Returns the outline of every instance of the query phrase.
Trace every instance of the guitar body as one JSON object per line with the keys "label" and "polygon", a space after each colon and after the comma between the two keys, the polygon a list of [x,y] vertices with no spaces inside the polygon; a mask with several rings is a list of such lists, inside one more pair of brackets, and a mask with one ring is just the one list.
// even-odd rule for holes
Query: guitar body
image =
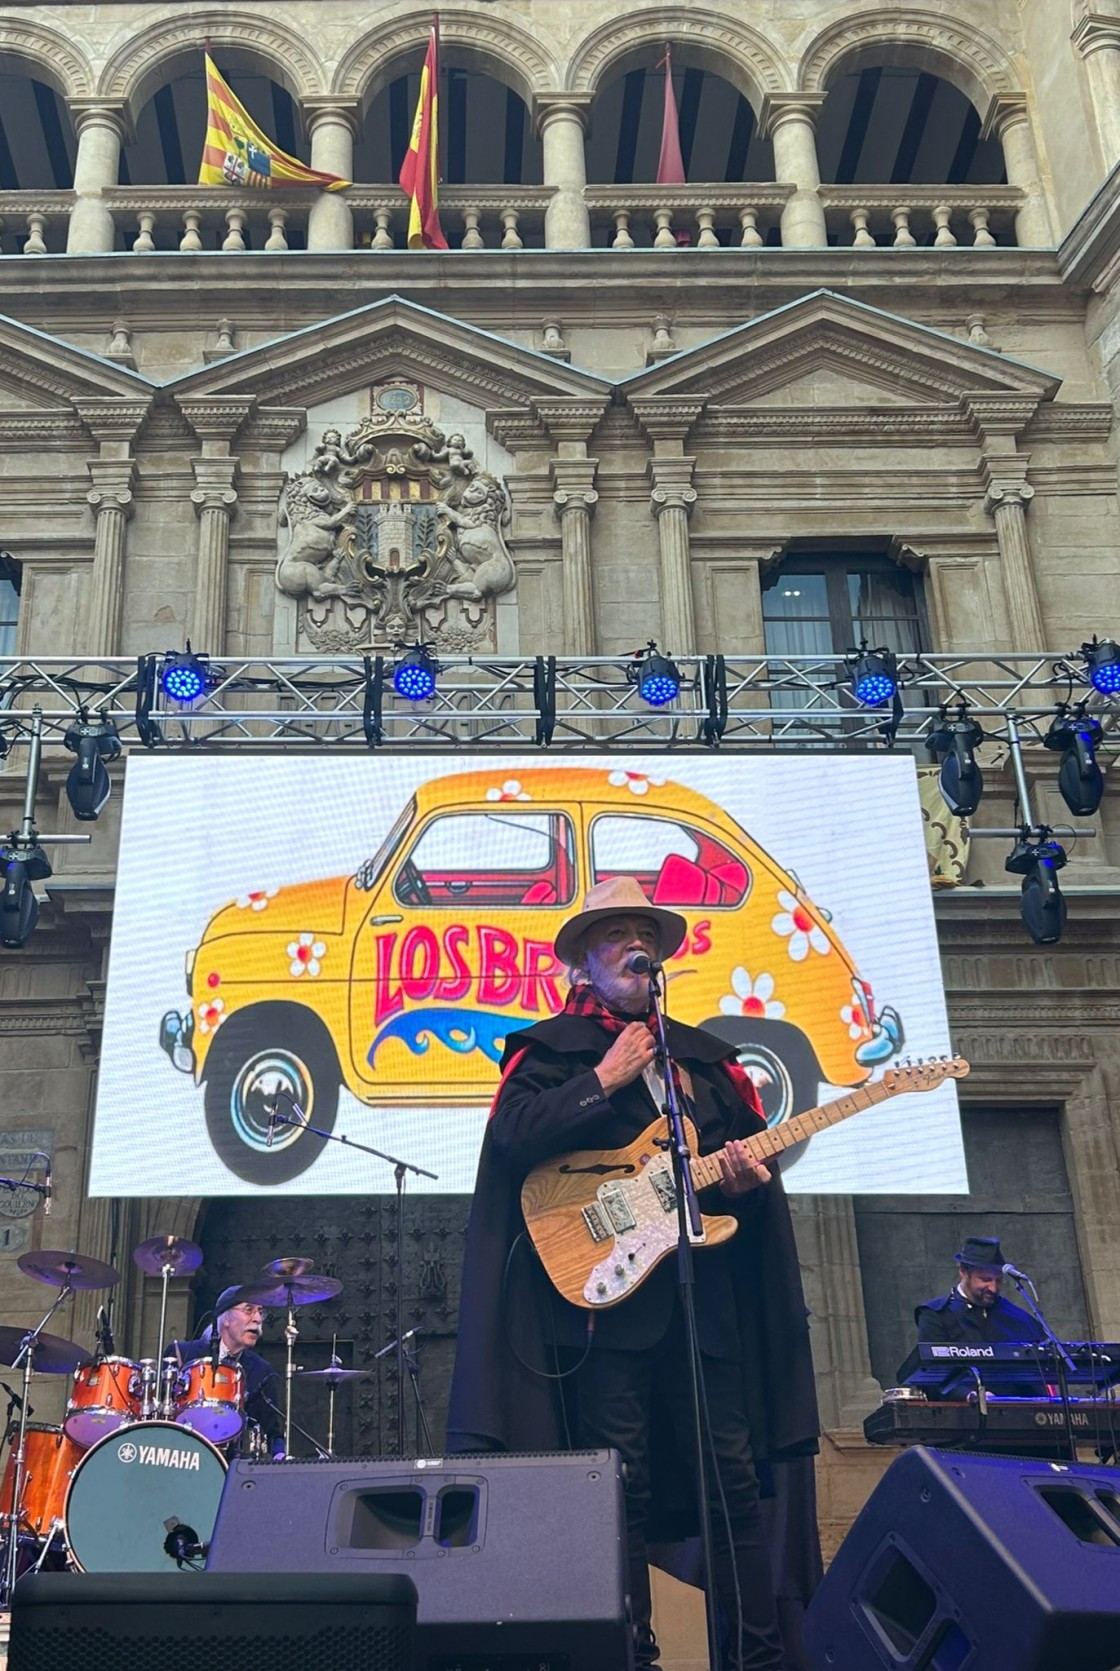
{"label": "guitar body", "polygon": [[[536,1167],[522,1185],[521,1204],[528,1231],[554,1287],[570,1303],[593,1312],[621,1303],[677,1245],[678,1219],[671,1159],[657,1141],[664,1136],[664,1122],[658,1118],[626,1149],[580,1151],[558,1156]],[[728,1240],[739,1226],[733,1215],[702,1216],[703,1235],[692,1238],[693,1247],[715,1246]],[[685,1118],[690,1152],[698,1153],[695,1127]]]}

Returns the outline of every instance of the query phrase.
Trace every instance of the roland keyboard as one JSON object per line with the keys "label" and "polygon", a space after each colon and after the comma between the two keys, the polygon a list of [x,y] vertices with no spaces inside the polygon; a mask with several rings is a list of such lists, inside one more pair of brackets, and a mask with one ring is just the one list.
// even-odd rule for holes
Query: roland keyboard
{"label": "roland keyboard", "polygon": [[[930,1395],[975,1389],[977,1376],[1003,1386],[1020,1384],[1058,1383],[1058,1356],[1050,1342],[1030,1343],[919,1343],[898,1370],[897,1384],[921,1388]],[[1068,1342],[1063,1345],[1075,1368],[1065,1372],[1068,1386],[1087,1386],[1102,1390],[1120,1382],[1120,1342]]]}
{"label": "roland keyboard", "polygon": [[[993,1452],[1026,1452],[1058,1456],[1067,1454],[1067,1422],[1062,1400],[1007,1399],[988,1398],[986,1414],[981,1411],[978,1401],[887,1400],[863,1421],[865,1439],[876,1445],[922,1445]],[[1101,1399],[1075,1399],[1070,1399],[1070,1422],[1077,1445],[1111,1447],[1113,1431],[1120,1441],[1120,1404]]]}

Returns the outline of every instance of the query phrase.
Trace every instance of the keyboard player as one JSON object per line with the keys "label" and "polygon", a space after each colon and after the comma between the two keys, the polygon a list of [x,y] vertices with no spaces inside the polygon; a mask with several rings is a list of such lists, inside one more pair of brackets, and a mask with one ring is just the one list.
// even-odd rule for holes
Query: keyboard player
{"label": "keyboard player", "polygon": [[[958,1281],[948,1294],[926,1301],[914,1310],[919,1342],[966,1344],[1040,1342],[1046,1337],[1039,1323],[1028,1311],[1013,1304],[1001,1292],[1004,1259],[998,1237],[968,1237],[956,1256]],[[1040,1374],[1038,1384],[1021,1381],[1003,1384],[986,1374],[984,1379],[988,1392],[998,1396],[1045,1397],[1048,1390]]]}

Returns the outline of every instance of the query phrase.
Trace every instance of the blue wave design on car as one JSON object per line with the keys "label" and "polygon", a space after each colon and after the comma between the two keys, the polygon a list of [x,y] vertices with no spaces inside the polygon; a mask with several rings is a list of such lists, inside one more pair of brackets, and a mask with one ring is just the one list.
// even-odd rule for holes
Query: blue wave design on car
{"label": "blue wave design on car", "polygon": [[466,1055],[478,1050],[494,1063],[500,1062],[509,1023],[508,1017],[481,1012],[465,1014],[459,1009],[426,1009],[411,1012],[396,1019],[382,1029],[370,1046],[367,1058],[369,1066],[374,1066],[376,1054],[385,1041],[392,1038],[399,1039],[416,1055],[425,1055],[433,1037],[452,1051]]}

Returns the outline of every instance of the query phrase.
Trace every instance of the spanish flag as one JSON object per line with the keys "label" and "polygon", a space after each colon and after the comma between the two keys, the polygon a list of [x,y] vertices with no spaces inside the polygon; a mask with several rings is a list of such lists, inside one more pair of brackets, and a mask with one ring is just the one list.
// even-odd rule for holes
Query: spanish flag
{"label": "spanish flag", "polygon": [[408,232],[408,247],[446,250],[448,246],[440,224],[438,209],[438,67],[439,28],[438,13],[431,30],[427,54],[421,76],[420,89],[410,143],[399,176],[399,184],[411,199]]}
{"label": "spanish flag", "polygon": [[333,174],[315,171],[279,149],[257,126],[221,76],[207,52],[205,59],[208,105],[207,129],[198,179],[199,185],[225,185],[267,188],[290,186],[320,186],[334,191],[351,183]]}

